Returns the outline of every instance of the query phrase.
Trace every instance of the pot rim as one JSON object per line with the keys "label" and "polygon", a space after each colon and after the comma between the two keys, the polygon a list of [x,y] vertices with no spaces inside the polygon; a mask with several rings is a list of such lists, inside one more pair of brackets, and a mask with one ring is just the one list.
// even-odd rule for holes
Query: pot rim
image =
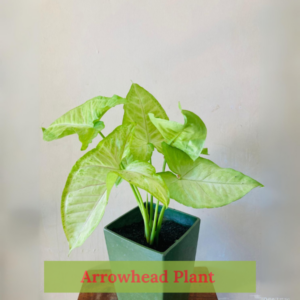
{"label": "pot rim", "polygon": [[[133,211],[140,208],[137,205],[136,207],[130,210],[113,221],[104,227],[104,231],[108,231],[112,234],[121,238],[122,239],[134,244],[138,246],[148,250],[148,251],[152,251],[156,253],[160,254],[164,256],[170,251],[179,243],[184,239],[186,235],[188,235],[191,230],[199,223],[202,221],[199,217],[171,208],[167,208],[168,210],[172,210],[191,217],[195,219],[194,223],[193,223],[187,231],[177,240],[167,249],[163,252],[158,251],[156,250],[140,244],[129,239],[115,232],[108,228],[110,226],[117,221]],[[160,207],[162,207],[161,204]]]}

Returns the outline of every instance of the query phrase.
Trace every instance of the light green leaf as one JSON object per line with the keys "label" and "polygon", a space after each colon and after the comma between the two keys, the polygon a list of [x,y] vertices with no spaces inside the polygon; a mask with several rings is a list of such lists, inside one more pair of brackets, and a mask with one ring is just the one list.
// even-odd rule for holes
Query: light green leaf
{"label": "light green leaf", "polygon": [[65,233],[69,243],[70,251],[82,244],[93,231],[99,223],[104,213],[108,197],[106,183],[106,179],[109,172],[119,169],[120,162],[122,161],[124,154],[133,126],[119,126],[113,132],[100,142],[96,148],[90,151],[77,161],[70,173],[65,186],[62,197],[61,212],[62,222]]}
{"label": "light green leaf", "polygon": [[206,137],[207,131],[206,127],[204,123],[197,115],[192,112],[185,110],[181,110],[184,118],[184,124],[179,123],[162,119],[150,113],[149,115],[150,119],[155,126],[163,136],[167,144],[171,145],[185,152],[194,160],[198,158],[202,151]]}
{"label": "light green leaf", "polygon": [[77,133],[80,140],[82,144],[81,150],[85,150],[92,141],[104,128],[104,123],[101,121],[99,121],[104,114],[111,108],[119,104],[124,104],[127,100],[116,95],[112,97],[104,97],[100,96],[89,100],[83,104],[71,110],[59,118],[54,122],[46,129],[42,127],[43,133],[43,137],[45,141],[50,141],[64,137],[73,134]]}
{"label": "light green leaf", "polygon": [[169,189],[171,198],[184,205],[196,208],[211,208],[223,206],[239,199],[256,187],[264,187],[259,182],[233,169],[221,168],[211,161],[200,157],[193,161],[187,154],[180,150],[163,143],[163,151],[166,160],[171,171],[177,174],[177,176],[170,172],[159,173],[166,183]]}
{"label": "light green leaf", "polygon": [[129,92],[126,98],[127,102],[124,106],[124,113],[123,124],[133,123],[137,124],[134,132],[130,148],[131,152],[135,157],[136,159],[144,161],[150,161],[154,147],[160,152],[162,151],[161,144],[164,139],[160,133],[152,123],[149,118],[148,114],[153,113],[157,117],[163,119],[168,120],[167,114],[153,95],[137,84],[132,84]]}
{"label": "light green leaf", "polygon": [[94,230],[99,223],[104,213],[110,192],[112,188],[119,176],[140,188],[144,189],[150,193],[164,204],[168,205],[169,199],[168,189],[161,177],[155,174],[155,169],[150,164],[143,162],[135,162],[128,164],[123,171],[120,167],[122,160],[126,158],[129,140],[133,129],[133,125],[120,125],[113,132],[100,142],[96,148],[90,151],[77,161],[70,173],[65,186],[62,197],[61,213],[63,226],[66,236],[69,242],[70,251],[81,245]]}
{"label": "light green leaf", "polygon": [[[131,163],[135,161],[135,160],[134,156],[130,153],[130,149],[128,153],[127,151],[125,156],[124,154],[124,157],[121,163],[121,169],[126,169],[126,166]],[[119,176],[115,184],[115,186],[118,186],[123,180],[123,178]]]}
{"label": "light green leaf", "polygon": [[116,174],[128,182],[150,193],[163,204],[168,207],[169,203],[169,192],[167,187],[165,183],[161,177],[157,175],[154,167],[150,164],[146,162],[136,161],[127,165],[124,170],[115,170],[111,172],[108,176],[108,181],[112,173],[115,175]]}

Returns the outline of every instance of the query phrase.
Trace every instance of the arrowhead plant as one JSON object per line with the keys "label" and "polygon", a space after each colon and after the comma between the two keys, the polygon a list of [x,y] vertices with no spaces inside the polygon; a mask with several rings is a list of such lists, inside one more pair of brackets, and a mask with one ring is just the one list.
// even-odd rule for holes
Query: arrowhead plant
{"label": "arrowhead plant", "polygon": [[[208,155],[208,149],[204,147],[207,131],[206,126],[199,116],[190,111],[180,109],[184,119],[184,124],[170,121],[165,111],[153,95],[137,84],[132,85],[125,99],[116,95],[112,97],[96,97],[71,110],[55,121],[47,129],[43,128],[43,140],[50,141],[77,133],[82,146],[80,150],[86,150],[93,139],[100,135],[102,139],[95,148],[83,155],[75,164],[71,170],[62,193],[61,208],[62,225],[69,243],[69,251],[81,246],[94,230],[102,219],[112,188],[119,185],[122,180],[127,181],[139,206],[144,222],[145,237],[149,245],[159,242],[159,234],[163,220],[164,212],[172,199],[184,205],[196,208],[212,208],[224,206],[241,198],[255,187],[262,187],[262,184],[238,171],[220,167],[202,155]],[[101,118],[108,110],[117,105],[124,105],[124,115],[122,124],[116,127],[106,138],[101,131],[105,128]],[[156,172],[151,159],[154,148],[165,157],[161,172]],[[147,193],[146,202],[142,198],[139,189],[144,189]],[[154,197],[158,201],[154,211],[153,205]],[[163,204],[162,210],[158,211],[159,204]],[[167,165],[170,171],[165,171]]]}

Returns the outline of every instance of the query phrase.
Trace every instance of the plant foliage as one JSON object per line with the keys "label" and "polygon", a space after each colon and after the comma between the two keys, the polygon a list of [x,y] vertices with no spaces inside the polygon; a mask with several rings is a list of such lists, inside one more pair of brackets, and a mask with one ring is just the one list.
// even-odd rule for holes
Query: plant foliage
{"label": "plant foliage", "polygon": [[[61,210],[62,224],[69,243],[70,251],[83,244],[100,222],[108,202],[111,189],[123,180],[127,181],[130,185],[144,220],[146,241],[150,244],[158,240],[159,234],[164,212],[169,204],[170,198],[175,200],[184,205],[196,208],[208,208],[221,207],[239,199],[254,188],[264,186],[255,180],[235,170],[222,168],[200,155],[208,155],[208,149],[204,148],[207,132],[206,126],[199,116],[190,111],[180,109],[184,119],[184,124],[170,121],[166,113],[154,96],[137,84],[132,85],[125,99],[115,95],[111,97],[96,97],[71,110],[55,121],[47,129],[43,128],[43,140],[50,141],[77,133],[82,145],[81,150],[85,150],[95,137],[100,134],[103,138],[96,147],[88,152],[75,163],[69,175],[62,195]],[[122,124],[106,137],[101,132],[104,128],[104,123],[100,120],[107,110],[119,104],[124,104],[124,115]],[[157,173],[151,162],[152,153],[155,148],[165,156],[162,172]],[[153,211],[153,198],[157,199],[157,204],[163,204],[163,208],[160,213]],[[148,192],[145,205],[138,189],[142,189]],[[164,171],[167,165],[171,171]],[[148,193],[152,200],[148,202]]]}

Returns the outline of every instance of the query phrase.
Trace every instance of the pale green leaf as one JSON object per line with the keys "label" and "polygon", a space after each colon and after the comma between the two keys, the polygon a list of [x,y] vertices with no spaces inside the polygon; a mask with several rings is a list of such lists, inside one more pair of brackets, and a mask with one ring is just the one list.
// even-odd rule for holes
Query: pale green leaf
{"label": "pale green leaf", "polygon": [[[127,151],[126,154],[125,154],[123,159],[121,163],[121,169],[126,169],[126,166],[131,163],[135,161],[135,160],[134,156],[130,153],[130,149],[128,153]],[[118,186],[123,180],[123,178],[119,176],[115,184],[115,186]],[[128,149],[127,150],[128,152]]]}
{"label": "pale green leaf", "polygon": [[160,152],[162,151],[161,144],[164,139],[160,133],[152,123],[149,118],[148,114],[151,113],[155,116],[162,119],[168,120],[167,114],[157,100],[146,90],[137,84],[132,84],[129,92],[126,98],[127,102],[124,106],[124,113],[123,124],[134,123],[136,124],[135,132],[132,137],[132,142],[130,148],[132,153],[137,160],[148,161],[151,157],[154,147]]}
{"label": "pale green leaf", "polygon": [[114,131],[98,144],[96,148],[90,151],[77,161],[70,173],[65,186],[62,197],[61,212],[63,227],[67,238],[69,242],[70,251],[81,245],[97,226],[103,216],[108,197],[106,183],[107,174],[113,170],[118,170],[124,154],[133,126],[119,126]]}
{"label": "pale green leaf", "polygon": [[104,128],[104,123],[101,121],[99,121],[104,114],[111,108],[119,104],[124,104],[127,100],[116,95],[112,97],[104,97],[100,96],[89,100],[83,104],[71,110],[59,118],[55,121],[46,129],[42,127],[43,133],[43,137],[45,141],[50,141],[64,137],[73,134],[77,133],[80,140],[82,144],[81,150],[85,150],[92,141]]}
{"label": "pale green leaf", "polygon": [[160,176],[155,174],[155,170],[153,166],[145,162],[132,162],[126,165],[125,170],[121,169],[121,163],[127,156],[128,143],[133,129],[133,125],[120,125],[113,132],[100,142],[96,148],[90,151],[77,161],[70,173],[62,196],[62,201],[61,210],[63,227],[67,238],[69,242],[70,251],[81,245],[94,230],[99,223],[103,215],[111,189],[116,182],[119,176],[124,179],[140,188],[144,189],[167,206],[169,202],[168,188]]}
{"label": "pale green leaf", "polygon": [[163,143],[163,151],[166,160],[171,171],[177,174],[177,176],[170,172],[159,173],[166,183],[169,189],[171,198],[184,205],[196,208],[211,208],[223,206],[239,199],[256,187],[263,187],[262,184],[238,171],[226,168],[221,168],[211,161],[200,157],[193,161],[187,154],[180,150]]}
{"label": "pale green leaf", "polygon": [[146,162],[136,161],[127,165],[124,170],[115,170],[111,172],[108,176],[108,180],[113,181],[109,179],[112,173],[116,174],[128,182],[150,193],[163,204],[168,207],[169,203],[169,192],[167,187],[165,183],[161,177],[157,175],[154,167],[150,164]]}
{"label": "pale green leaf", "polygon": [[175,147],[185,152],[194,160],[198,158],[202,151],[206,137],[207,131],[206,127],[204,123],[197,115],[192,112],[185,110],[181,110],[184,118],[184,124],[181,124],[174,121],[165,120],[158,117],[153,114],[149,114],[150,119],[155,126],[157,128],[164,138],[166,143]]}

